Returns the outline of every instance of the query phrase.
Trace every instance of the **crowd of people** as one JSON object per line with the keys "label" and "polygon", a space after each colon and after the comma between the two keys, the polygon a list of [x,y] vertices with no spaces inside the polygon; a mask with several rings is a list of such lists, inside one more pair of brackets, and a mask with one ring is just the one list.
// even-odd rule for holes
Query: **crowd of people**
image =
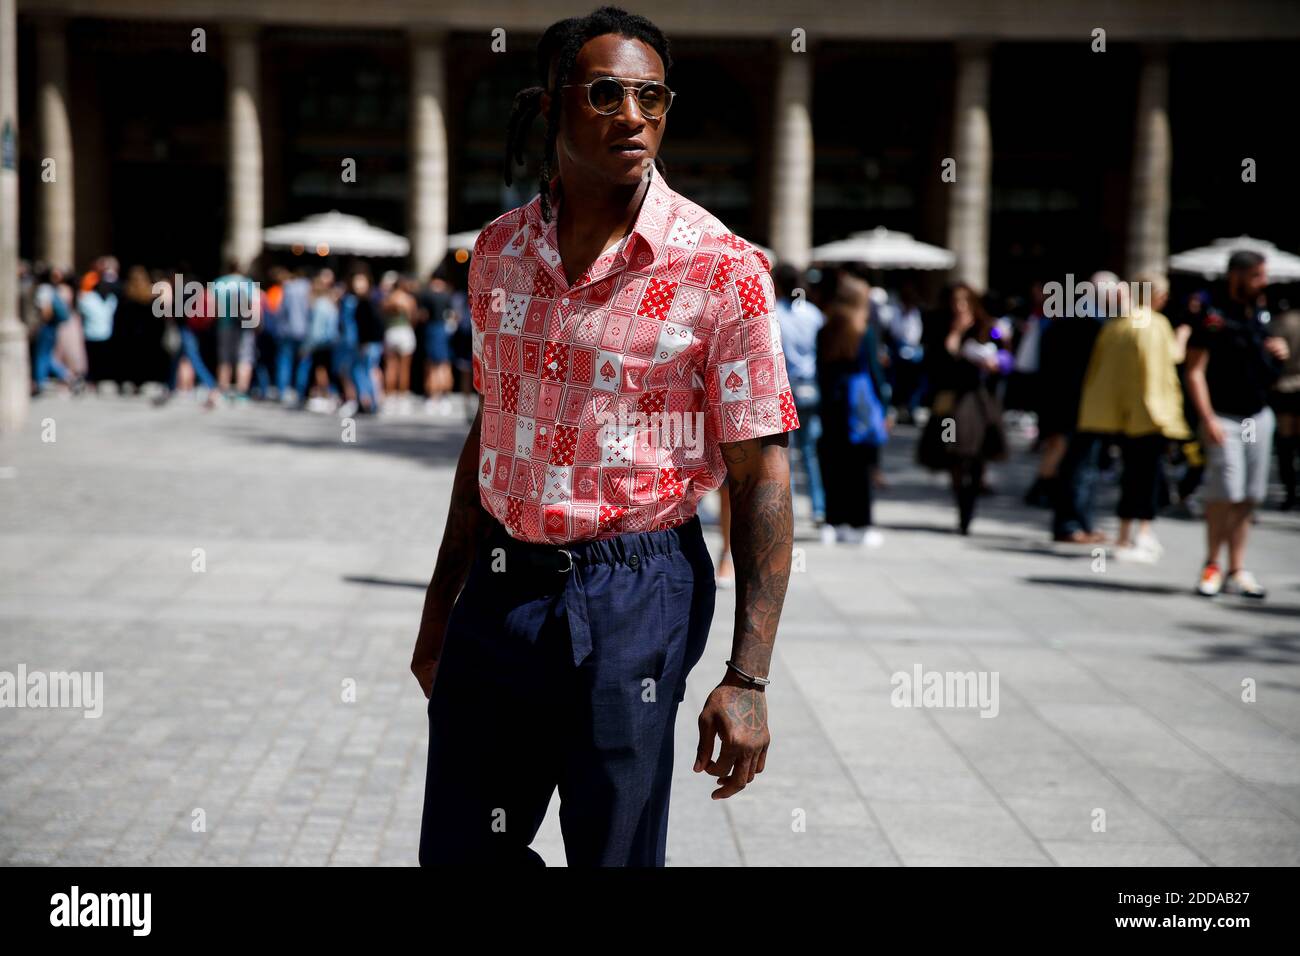
{"label": "crowd of people", "polygon": [[[960,534],[969,534],[980,498],[991,493],[987,465],[1008,457],[1010,426],[1030,434],[1038,468],[1023,501],[1048,510],[1053,541],[1095,547],[1113,545],[1118,560],[1153,563],[1164,553],[1152,524],[1166,507],[1205,517],[1208,541],[1197,590],[1263,597],[1265,591],[1246,565],[1246,544],[1254,510],[1267,500],[1272,459],[1277,457],[1286,511],[1296,506],[1300,423],[1300,309],[1290,307],[1285,287],[1270,287],[1263,257],[1245,250],[1232,255],[1224,282],[1192,293],[1171,309],[1168,279],[1152,273],[1124,282],[1109,272],[1092,275],[1087,298],[1054,302],[1041,282],[1024,299],[1000,300],[959,283],[944,290],[935,308],[926,308],[915,283],[904,279],[895,293],[870,284],[866,270],[851,268],[807,275],[784,263],[772,272],[784,353],[799,420],[792,449],[824,543],[880,548],[885,540],[873,523],[873,499],[886,486],[879,455],[896,422],[918,425],[916,460],[950,481]],[[440,270],[424,281],[387,271],[375,283],[363,265],[340,279],[330,267],[313,271],[272,266],[255,278],[234,265],[208,283],[133,267],[121,276],[117,260],[106,255],[77,277],[54,268],[20,269],[21,299],[31,338],[33,390],[152,386],[157,402],[188,395],[210,407],[254,399],[344,415],[412,411],[419,391],[428,412],[472,414],[472,401],[457,406],[451,396],[471,393],[471,321],[465,295]],[[1118,474],[1118,534],[1112,543],[1097,527],[1095,497],[1102,474]],[[725,543],[717,579],[730,580]]]}
{"label": "crowd of people", "polygon": [[104,255],[80,275],[68,275],[58,268],[20,264],[20,302],[30,336],[33,395],[61,388],[79,392],[85,389],[153,390],[156,402],[187,395],[211,407],[257,399],[342,415],[413,411],[418,391],[430,413],[451,414],[459,410],[451,397],[471,390],[471,336],[467,297],[440,271],[423,280],[389,271],[375,282],[363,264],[340,279],[330,267],[309,271],[273,265],[257,276],[245,274],[231,261],[222,275],[206,282],[187,272],[170,275],[138,265],[121,274],[117,258]]}
{"label": "crowd of people", "polygon": [[[991,493],[986,466],[1009,456],[1008,427],[1023,427],[1038,456],[1037,474],[1023,501],[1048,510],[1053,541],[1095,547],[1113,545],[1117,560],[1153,563],[1164,553],[1152,525],[1160,511],[1171,507],[1206,518],[1206,553],[1196,590],[1210,597],[1224,590],[1260,599],[1266,591],[1246,566],[1246,541],[1254,510],[1267,500],[1272,457],[1278,458],[1285,511],[1297,504],[1297,455],[1300,451],[1300,314],[1281,287],[1269,287],[1265,260],[1252,251],[1234,253],[1223,283],[1190,294],[1179,309],[1169,308],[1169,282],[1163,275],[1137,275],[1128,283],[1105,271],[1089,278],[1090,296],[1052,303],[1039,282],[1022,302],[998,300],[959,283],[944,290],[937,308],[924,309],[914,284],[905,282],[895,294],[870,286],[861,270],[843,269],[812,282],[790,266],[777,266],[774,276],[787,369],[802,426],[794,438],[798,462],[824,542],[879,547],[884,541],[872,521],[873,496],[885,485],[879,470],[880,449],[896,421],[922,426],[915,450],[918,464],[949,477],[956,508],[958,533],[969,534],[979,498]],[[1095,498],[1101,474],[1118,473],[1118,534],[1113,542],[1096,527]]]}

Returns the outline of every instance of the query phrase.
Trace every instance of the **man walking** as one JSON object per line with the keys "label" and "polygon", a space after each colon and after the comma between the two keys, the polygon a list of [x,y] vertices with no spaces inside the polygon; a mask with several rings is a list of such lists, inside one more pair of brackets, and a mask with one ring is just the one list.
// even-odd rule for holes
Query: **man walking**
{"label": "man walking", "polygon": [[469,279],[475,387],[483,399],[458,462],[449,517],[425,604],[411,667],[429,698],[430,739],[420,863],[542,864],[530,846],[556,788],[569,865],[664,865],[675,717],[690,670],[704,653],[716,589],[695,506],[725,479],[731,495],[737,588],[735,633],[727,669],[702,709],[694,770],[716,776],[715,800],[737,794],[763,770],[769,741],[764,686],[791,567],[792,523],[786,433],[799,425],[785,369],[767,260],[702,208],[669,189],[656,158],[674,94],[664,82],[671,60],[664,35],[645,18],[606,7],[550,26],[539,43],[539,85],[518,93],[509,126],[508,161],[520,161],[530,125],[540,111],[547,125],[537,197],[486,226],[475,244]]}
{"label": "man walking", "polygon": [[1231,254],[1226,282],[1227,300],[1208,306],[1188,342],[1186,382],[1200,421],[1205,457],[1204,490],[1208,550],[1197,592],[1211,598],[1226,587],[1218,558],[1225,545],[1228,552],[1227,591],[1262,600],[1266,593],[1244,564],[1247,535],[1255,505],[1266,498],[1275,418],[1268,404],[1269,390],[1290,353],[1285,339],[1267,334],[1269,312],[1260,304],[1268,281],[1265,259],[1257,253],[1245,250]]}
{"label": "man walking", "polygon": [[787,373],[801,426],[796,435],[800,460],[807,480],[814,522],[821,523],[825,517],[825,494],[816,451],[818,438],[820,434],[819,407],[820,398],[817,381],[816,348],[817,334],[825,323],[825,317],[821,310],[803,294],[801,273],[794,265],[782,264],[773,273],[777,301],[776,306]]}

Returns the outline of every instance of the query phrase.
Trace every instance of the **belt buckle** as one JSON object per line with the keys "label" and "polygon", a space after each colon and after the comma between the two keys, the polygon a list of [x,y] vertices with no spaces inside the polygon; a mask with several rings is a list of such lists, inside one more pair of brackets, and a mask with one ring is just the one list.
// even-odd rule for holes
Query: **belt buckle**
{"label": "belt buckle", "polygon": [[572,570],[574,565],[573,558],[571,552],[561,547],[556,553],[563,555],[567,558],[567,565],[568,566],[556,569],[561,573],[566,573]]}

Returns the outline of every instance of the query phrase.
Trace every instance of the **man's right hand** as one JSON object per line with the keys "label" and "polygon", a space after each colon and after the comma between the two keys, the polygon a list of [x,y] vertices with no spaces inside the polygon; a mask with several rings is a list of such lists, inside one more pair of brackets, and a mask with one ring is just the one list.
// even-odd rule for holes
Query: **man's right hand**
{"label": "man's right hand", "polygon": [[425,695],[426,699],[430,698],[439,662],[437,658],[423,657],[416,656],[412,661],[410,666]]}
{"label": "man's right hand", "polygon": [[1210,444],[1219,446],[1224,444],[1226,437],[1222,427],[1216,417],[1208,416],[1203,420],[1206,441]]}
{"label": "man's right hand", "polygon": [[426,699],[430,697],[444,647],[447,628],[449,621],[449,611],[433,593],[426,593],[426,603],[411,660],[410,669],[422,688]]}

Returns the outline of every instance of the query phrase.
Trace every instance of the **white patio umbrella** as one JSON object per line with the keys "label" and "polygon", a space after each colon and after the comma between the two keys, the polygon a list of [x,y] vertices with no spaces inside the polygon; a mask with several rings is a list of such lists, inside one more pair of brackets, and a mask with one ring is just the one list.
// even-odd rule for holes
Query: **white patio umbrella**
{"label": "white patio umbrella", "polygon": [[309,251],[314,251],[323,246],[332,254],[378,257],[404,257],[409,254],[410,244],[408,239],[368,223],[363,218],[333,211],[309,216],[298,222],[269,227],[263,230],[263,244],[272,248],[287,248],[302,246]]}
{"label": "white patio umbrella", "polygon": [[852,233],[849,237],[813,248],[810,252],[810,261],[826,263],[847,262],[861,263],[877,269],[903,269],[942,270],[952,268],[956,262],[956,255],[943,248],[918,241],[908,234],[879,227],[874,229]]}
{"label": "white patio umbrella", "polygon": [[472,252],[475,243],[481,231],[482,230],[476,229],[448,235],[448,250],[463,249]]}
{"label": "white patio umbrella", "polygon": [[1215,239],[1209,246],[1200,247],[1170,256],[1169,267],[1171,271],[1199,274],[1208,280],[1225,276],[1229,258],[1233,252],[1240,250],[1254,251],[1264,256],[1270,282],[1283,282],[1300,281],[1300,257],[1279,249],[1272,243],[1247,236]]}
{"label": "white patio umbrella", "polygon": [[778,258],[773,250],[746,239],[756,250],[762,253],[773,267],[777,264]]}

